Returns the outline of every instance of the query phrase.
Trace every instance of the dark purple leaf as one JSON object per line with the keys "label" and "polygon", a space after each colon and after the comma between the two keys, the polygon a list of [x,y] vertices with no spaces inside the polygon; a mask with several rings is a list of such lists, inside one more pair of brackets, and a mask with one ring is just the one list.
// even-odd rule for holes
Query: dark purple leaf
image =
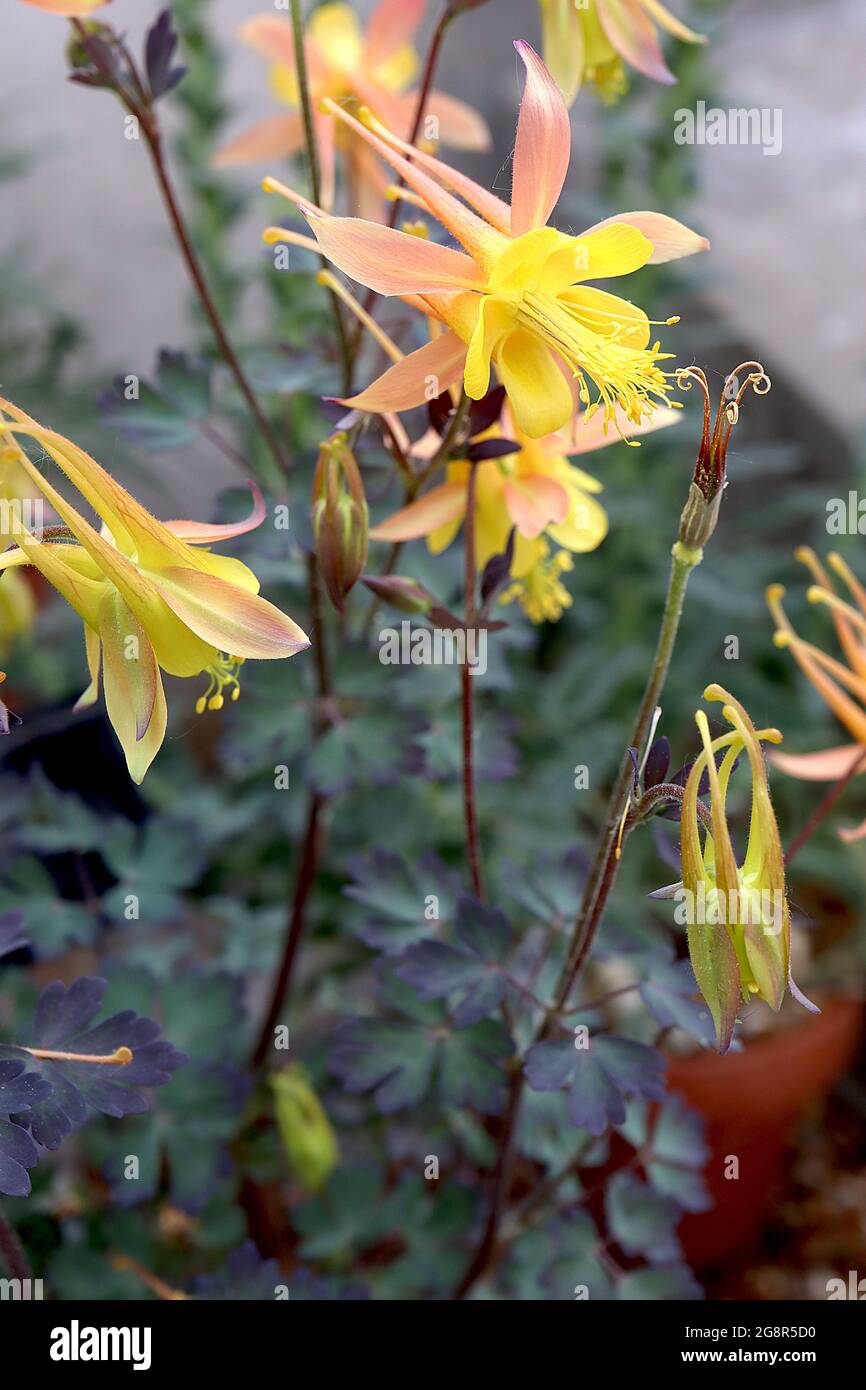
{"label": "dark purple leaf", "polygon": [[507,982],[502,971],[502,963],[510,948],[511,934],[507,920],[500,910],[487,908],[469,895],[462,895],[458,903],[454,943],[423,941],[411,946],[395,969],[396,975],[415,989],[423,999],[436,999],[456,995],[453,1017],[458,1026],[472,1025],[495,1011],[506,994]]}
{"label": "dark purple leaf", "polygon": [[86,1121],[89,1109],[117,1118],[147,1110],[147,1099],[135,1088],[165,1085],[185,1059],[172,1045],[159,1038],[159,1024],[128,1009],[90,1027],[102,1004],[108,982],[84,976],[68,987],[57,981],[42,993],[35,1011],[32,1045],[48,1050],[108,1057],[124,1046],[132,1050],[134,1059],[126,1065],[98,1064],[49,1059],[34,1059],[33,1065],[50,1084],[52,1093],[41,1103],[33,1106],[30,1127],[37,1142],[48,1148],[56,1148],[65,1136]]}
{"label": "dark purple leaf", "polygon": [[482,604],[486,606],[504,587],[509,580],[513,559],[516,528],[511,527],[504,552],[492,555],[484,568],[481,579],[480,590]]}
{"label": "dark purple leaf", "polygon": [[473,443],[467,451],[467,458],[474,463],[501,458],[521,451],[522,446],[514,441],[502,438],[493,438]]}
{"label": "dark purple leaf", "polygon": [[24,914],[17,910],[13,910],[0,914],[0,958],[13,952],[26,947],[30,944],[24,928]]}
{"label": "dark purple leaf", "polygon": [[145,65],[151,94],[154,99],[158,99],[174,88],[187,71],[185,66],[171,66],[174,52],[177,42],[177,35],[172,26],[171,16],[169,10],[164,10],[159,15],[147,33],[145,48]]}
{"label": "dark purple leaf", "polygon": [[34,1072],[27,1070],[27,1059],[16,1057],[0,1061],[0,1193],[13,1196],[27,1196],[31,1187],[27,1169],[35,1166],[38,1160],[38,1148],[22,1124],[14,1122],[8,1117],[15,1115],[17,1120],[27,1120],[31,1109],[50,1094],[50,1085]]}
{"label": "dark purple leaf", "polygon": [[664,781],[670,762],[670,747],[668,737],[662,736],[653,743],[649,752],[644,769],[644,788],[648,789],[657,785]]}
{"label": "dark purple leaf", "polygon": [[450,392],[446,390],[428,403],[428,416],[432,429],[441,437],[446,431],[454,412],[454,404]]}
{"label": "dark purple leaf", "polygon": [[494,425],[500,418],[506,394],[504,386],[498,386],[488,391],[482,399],[472,404],[469,415],[470,437],[476,438]]}
{"label": "dark purple leaf", "polygon": [[665,1093],[665,1061],[658,1052],[634,1040],[608,1036],[589,1036],[588,1046],[578,1047],[569,1039],[534,1044],[524,1058],[527,1081],[533,1090],[548,1091],[568,1088],[569,1113],[574,1123],[594,1135],[602,1135],[610,1124],[622,1124],[626,1114],[625,1099],[638,1095],[651,1099],[661,1099]]}

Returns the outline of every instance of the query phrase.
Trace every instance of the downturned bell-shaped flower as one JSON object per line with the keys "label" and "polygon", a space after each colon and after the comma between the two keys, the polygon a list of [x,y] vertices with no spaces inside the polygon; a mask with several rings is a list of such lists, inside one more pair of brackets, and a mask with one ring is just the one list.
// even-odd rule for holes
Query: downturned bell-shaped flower
{"label": "downturned bell-shaped flower", "polygon": [[[208,546],[251,530],[265,519],[264,501],[256,489],[254,512],[244,522],[213,526],[192,521],[159,522],[89,455],[58,433],[44,427],[6,400],[0,400],[0,448],[17,449],[19,465],[64,524],[45,539],[22,522],[17,545],[0,554],[0,571],[34,565],[83,618],[91,683],[77,707],[94,703],[102,679],[108,716],[122,745],[131,777],[140,783],[164,739],[168,714],[160,671],[179,677],[207,676],[208,686],[196,709],[221,709],[227,692],[237,699],[239,668],[246,659],[276,659],[291,656],[309,646],[308,638],[293,620],[258,595],[259,583],[252,570],[235,558],[213,554]],[[22,437],[38,444],[96,512],[103,525],[99,531],[55,488],[19,446]]]}
{"label": "downturned bell-shaped flower", "polygon": [[[704,699],[723,702],[723,715],[733,730],[713,740],[704,711],[695,713],[703,747],[688,777],[682,806],[681,841],[683,884],[688,915],[687,927],[689,951],[697,983],[713,1017],[719,1050],[724,1053],[730,1045],[740,1005],[758,997],[778,1012],[788,987],[808,1007],[813,1008],[790,980],[790,915],[786,896],[784,858],[777,823],[770,796],[762,743],[779,743],[783,737],[776,728],[756,730],[743,706],[718,684],[704,690]],[[738,864],[731,840],[726,813],[728,783],[736,761],[745,752],[753,786],[747,850],[742,864]],[[697,804],[700,781],[706,772],[709,778],[712,828],[702,843]]]}

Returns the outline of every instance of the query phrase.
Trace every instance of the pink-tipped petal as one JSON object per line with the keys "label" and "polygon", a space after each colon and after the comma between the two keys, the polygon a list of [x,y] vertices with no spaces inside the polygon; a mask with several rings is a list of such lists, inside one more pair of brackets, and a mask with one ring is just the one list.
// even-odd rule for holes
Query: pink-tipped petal
{"label": "pink-tipped petal", "polygon": [[562,523],[568,513],[569,499],[566,489],[560,484],[545,475],[524,475],[519,478],[507,479],[504,484],[503,492],[510,517],[522,535],[530,539],[538,537],[550,523]]}
{"label": "pink-tipped petal", "polygon": [[423,199],[432,215],[445,226],[467,251],[483,266],[490,269],[507,244],[506,238],[468,208],[425,172],[422,168],[401,155],[383,138],[356,119],[343,107],[329,101],[326,106],[334,116],[368,143],[402,178],[407,185]]}
{"label": "pink-tipped petal", "polygon": [[800,780],[826,782],[838,781],[851,771],[858,759],[863,758],[862,772],[866,772],[866,748],[859,744],[855,743],[800,755],[784,753],[774,749],[767,754],[771,763],[781,771]]}
{"label": "pink-tipped petal", "polygon": [[418,499],[370,530],[370,539],[395,542],[412,540],[427,535],[459,518],[465,510],[466,484],[462,482],[448,482],[435,487]]}
{"label": "pink-tipped petal", "polygon": [[594,225],[585,235],[614,223],[624,223],[637,227],[653,245],[653,250],[647,264],[660,264],[709,250],[711,244],[707,238],[693,231],[677,220],[666,215],[648,211],[635,211],[612,216]]}
{"label": "pink-tipped petal", "polygon": [[590,452],[679,423],[685,412],[658,406],[650,417],[643,419],[638,426],[630,419],[617,403],[614,421],[606,421],[603,410],[598,410],[587,420],[585,412],[575,416],[574,422],[566,427],[557,435],[549,436],[545,444],[549,451],[574,456]]}
{"label": "pink-tipped petal", "polygon": [[238,31],[239,37],[269,61],[294,69],[295,63],[295,53],[292,28],[288,19],[271,14],[260,14],[251,18],[242,25]]}
{"label": "pink-tipped petal", "polygon": [[562,93],[542,60],[529,44],[519,39],[514,45],[526,68],[526,82],[519,112],[513,167],[511,214],[511,232],[515,237],[545,225],[558,200],[569,166],[571,143],[570,121]]}
{"label": "pink-tipped petal", "polygon": [[369,21],[365,33],[365,62],[371,69],[384,62],[402,47],[410,43],[424,15],[427,0],[380,0]]}
{"label": "pink-tipped petal", "polygon": [[190,544],[208,545],[245,534],[259,527],[266,518],[267,511],[263,496],[257,484],[251,480],[247,480],[253,499],[253,508],[248,517],[235,523],[219,524],[203,523],[191,520],[172,520],[163,523],[173,534]]}
{"label": "pink-tipped petal", "polygon": [[154,582],[169,608],[199,637],[225,653],[246,659],[278,659],[291,656],[311,645],[309,639],[296,623],[268,601],[214,575],[180,567],[169,567]]}
{"label": "pink-tipped petal", "polygon": [[396,412],[411,409],[435,398],[462,377],[466,356],[466,346],[453,331],[448,330],[389,369],[361,393],[340,403],[374,413]]}
{"label": "pink-tipped petal", "polygon": [[481,289],[485,280],[478,267],[470,257],[454,249],[372,222],[357,218],[334,217],[306,212],[312,230],[325,255],[350,278],[383,295],[419,294],[460,288]]}
{"label": "pink-tipped petal", "polygon": [[640,0],[598,0],[598,15],[602,26],[611,44],[628,63],[652,79],[668,85],[675,83],[676,79],[667,66],[659,44],[654,26],[640,5]]}
{"label": "pink-tipped petal", "polygon": [[300,113],[293,112],[263,119],[220,148],[211,160],[212,168],[223,168],[263,160],[277,159],[294,155],[303,145],[303,127]]}
{"label": "pink-tipped petal", "polygon": [[391,131],[381,137],[395,149],[411,157],[412,161],[431,173],[444,187],[460,196],[496,230],[506,236],[510,236],[511,213],[509,204],[467,176],[423,150],[410,145]]}

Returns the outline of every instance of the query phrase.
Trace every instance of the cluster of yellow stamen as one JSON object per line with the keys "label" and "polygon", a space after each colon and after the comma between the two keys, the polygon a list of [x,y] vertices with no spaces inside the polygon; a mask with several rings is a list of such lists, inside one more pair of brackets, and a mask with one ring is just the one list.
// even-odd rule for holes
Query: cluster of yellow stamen
{"label": "cluster of yellow stamen", "polygon": [[[573,308],[562,297],[526,290],[521,296],[516,315],[518,321],[537,335],[566,363],[579,384],[579,394],[588,421],[601,407],[606,423],[616,422],[617,403],[630,421],[638,425],[660,405],[677,407],[679,403],[668,400],[675,374],[664,372],[657,364],[675,355],[662,352],[658,340],[648,349],[634,348],[623,341],[640,320],[583,306]],[[599,393],[594,401],[586,378],[591,379]],[[663,321],[667,327],[679,322],[678,315]],[[596,329],[587,319],[598,321]]]}
{"label": "cluster of yellow stamen", "polygon": [[229,699],[236,702],[240,695],[239,672],[244,659],[221,654],[216,664],[204,668],[209,680],[207,691],[196,701],[196,714],[203,714],[206,709],[214,711],[222,709],[225,703],[224,691],[230,691]]}
{"label": "cluster of yellow stamen", "polygon": [[569,552],[561,549],[553,554],[545,542],[543,554],[526,575],[514,581],[502,595],[501,602],[508,603],[517,600],[533,623],[558,621],[566,608],[572,606],[572,598],[560,578],[563,573],[570,572],[575,565]]}

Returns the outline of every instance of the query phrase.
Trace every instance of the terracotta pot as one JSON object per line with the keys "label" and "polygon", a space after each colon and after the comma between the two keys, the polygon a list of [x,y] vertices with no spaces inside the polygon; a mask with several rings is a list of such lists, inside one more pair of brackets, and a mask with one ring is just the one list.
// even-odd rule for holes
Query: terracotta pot
{"label": "terracotta pot", "polygon": [[[865,1002],[860,997],[838,996],[821,1000],[823,1011],[820,1015],[806,1015],[793,1027],[749,1041],[742,1052],[722,1056],[707,1052],[691,1058],[671,1058],[667,1084],[705,1117],[711,1155],[704,1174],[715,1206],[707,1213],[685,1215],[679,1231],[689,1263],[700,1269],[748,1248],[761,1236],[783,1173],[786,1147],[795,1124],[809,1104],[825,1094],[851,1063],[861,1035]],[[739,1178],[733,1179],[724,1176],[731,1157],[739,1159]]]}

